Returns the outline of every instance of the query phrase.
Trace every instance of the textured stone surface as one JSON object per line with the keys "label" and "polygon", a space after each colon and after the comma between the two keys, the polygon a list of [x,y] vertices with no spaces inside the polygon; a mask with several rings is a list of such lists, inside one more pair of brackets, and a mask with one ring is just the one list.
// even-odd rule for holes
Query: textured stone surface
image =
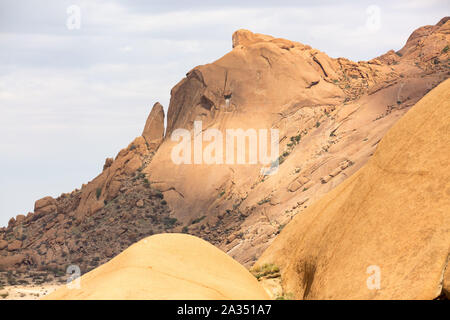
{"label": "textured stone surface", "polygon": [[146,141],[153,149],[157,148],[162,141],[164,137],[164,110],[162,105],[158,102],[154,104],[154,105],[147,119],[142,135]]}
{"label": "textured stone surface", "polygon": [[[379,144],[376,152],[365,166],[290,222],[257,262],[257,266],[273,262],[281,268],[285,292],[292,292],[298,299],[431,299],[439,297],[449,252],[450,236],[450,151],[448,147],[450,140],[450,79],[434,89],[415,105],[386,135]],[[380,289],[372,289],[367,286],[371,265],[380,269]]]}
{"label": "textured stone surface", "polygon": [[[152,185],[163,193],[175,217],[189,228],[189,232],[213,242],[246,266],[250,266],[277,234],[272,232],[263,236],[256,233],[259,226],[268,223],[280,228],[294,216],[356,172],[372,155],[379,141],[391,126],[431,89],[449,76],[446,62],[449,56],[444,49],[450,38],[447,22],[434,26],[421,38],[421,45],[415,45],[410,38],[404,48],[411,48],[403,55],[392,52],[372,60],[355,62],[342,58],[334,59],[319,51],[301,43],[253,33],[247,30],[239,30],[233,36],[233,50],[213,63],[195,67],[172,90],[168,113],[166,137],[149,165],[143,170]],[[170,140],[171,133],[178,128],[192,130],[195,120],[202,120],[203,129],[214,128],[223,132],[227,129],[279,129],[281,164],[276,175],[265,177],[261,175],[261,165],[174,164],[171,158],[171,153],[176,143]],[[221,238],[220,229],[243,236],[228,244],[226,238]],[[422,54],[431,46],[440,63],[424,59]],[[205,219],[191,227],[190,222],[204,215]],[[201,226],[213,228],[213,232],[205,233]],[[304,186],[301,181],[302,176],[310,180]],[[306,199],[302,206],[296,205]],[[203,149],[209,144],[204,141]]]}

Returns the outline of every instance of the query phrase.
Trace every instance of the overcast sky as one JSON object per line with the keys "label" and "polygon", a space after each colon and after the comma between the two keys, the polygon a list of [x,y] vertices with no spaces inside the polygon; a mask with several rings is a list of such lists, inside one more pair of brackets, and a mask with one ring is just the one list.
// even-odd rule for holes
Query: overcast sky
{"label": "overcast sky", "polygon": [[[341,56],[355,60],[368,60],[392,49],[397,50],[401,48],[412,31],[421,25],[434,24],[450,12],[449,0],[399,1],[249,1],[244,5],[238,0],[218,1],[92,1],[62,0],[48,1],[0,0],[0,225],[6,225],[10,217],[32,211],[35,200],[48,195],[56,197],[64,192],[69,192],[94,178],[101,171],[105,157],[112,157],[141,133],[147,116],[154,102],[159,101],[167,108],[170,97],[170,89],[194,66],[211,62],[219,58],[231,49],[231,35],[235,30],[243,28],[308,44],[335,57]],[[73,11],[67,10],[73,5],[80,9],[80,24],[78,29]]]}

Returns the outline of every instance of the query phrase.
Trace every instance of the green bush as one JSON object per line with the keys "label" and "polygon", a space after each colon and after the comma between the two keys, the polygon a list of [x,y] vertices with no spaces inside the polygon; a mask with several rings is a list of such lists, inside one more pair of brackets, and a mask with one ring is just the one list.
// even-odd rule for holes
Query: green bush
{"label": "green bush", "polygon": [[260,200],[257,204],[259,205],[263,205],[265,203],[270,202],[270,197],[266,197],[266,198]]}
{"label": "green bush", "polygon": [[207,217],[205,216],[201,216],[201,217],[194,219],[191,224],[195,224],[201,221],[205,218]]}
{"label": "green bush", "polygon": [[280,277],[280,271],[279,267],[274,264],[265,264],[260,267],[255,268],[251,270],[251,273],[258,279],[262,278],[260,277],[275,278]]}
{"label": "green bush", "polygon": [[97,201],[100,197],[102,192],[102,188],[97,188],[96,191],[96,195]]}
{"label": "green bush", "polygon": [[163,220],[164,225],[168,228],[170,228],[174,226],[176,224],[177,220],[176,218],[166,217],[164,217]]}

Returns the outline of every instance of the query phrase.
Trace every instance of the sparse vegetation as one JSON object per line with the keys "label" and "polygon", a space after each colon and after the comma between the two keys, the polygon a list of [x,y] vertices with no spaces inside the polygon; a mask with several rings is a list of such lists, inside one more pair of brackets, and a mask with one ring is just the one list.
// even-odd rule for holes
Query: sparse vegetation
{"label": "sparse vegetation", "polygon": [[260,205],[262,205],[268,202],[270,202],[270,197],[266,197],[266,198],[260,200],[260,202],[259,200],[257,204]]}
{"label": "sparse vegetation", "polygon": [[279,267],[274,264],[265,264],[260,267],[255,268],[251,270],[251,273],[258,279],[263,278],[261,277],[271,278],[275,278],[280,277],[280,271]]}
{"label": "sparse vegetation", "polygon": [[447,53],[449,50],[449,45],[445,45],[447,46],[442,49],[442,53]]}
{"label": "sparse vegetation", "polygon": [[294,295],[291,293],[286,293],[288,294],[284,294],[280,296],[278,296],[277,295],[276,300],[292,300],[294,299]]}
{"label": "sparse vegetation", "polygon": [[97,201],[100,197],[102,192],[102,188],[97,188],[96,191],[96,195]]}
{"label": "sparse vegetation", "polygon": [[225,193],[225,191],[221,191],[219,194],[219,198],[221,198]]}
{"label": "sparse vegetation", "polygon": [[171,228],[177,223],[177,219],[175,218],[168,217],[164,217],[163,220],[163,222],[166,227],[167,228]]}
{"label": "sparse vegetation", "polygon": [[206,218],[206,216],[202,216],[198,218],[197,218],[193,220],[192,220],[191,224],[195,224],[200,222],[201,221],[205,218]]}
{"label": "sparse vegetation", "polygon": [[301,139],[301,134],[299,134],[295,136],[291,136],[290,139],[291,142],[287,144],[288,147],[292,147],[296,145]]}

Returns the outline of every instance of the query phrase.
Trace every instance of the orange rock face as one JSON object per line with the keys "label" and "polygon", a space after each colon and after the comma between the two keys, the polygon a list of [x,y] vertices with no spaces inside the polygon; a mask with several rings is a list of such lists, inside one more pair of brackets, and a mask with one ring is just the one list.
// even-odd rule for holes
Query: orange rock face
{"label": "orange rock face", "polygon": [[433,299],[440,295],[443,288],[449,288],[444,274],[447,269],[450,239],[450,173],[447,169],[450,164],[450,114],[445,111],[450,109],[450,80],[447,80],[425,96],[401,119],[389,131],[379,144],[373,157],[361,169],[290,222],[257,262],[257,267],[267,263],[274,263],[280,267],[285,291],[293,293],[298,299]]}
{"label": "orange rock face", "polygon": [[126,148],[121,150],[113,162],[108,165],[102,173],[86,185],[81,190],[81,197],[80,202],[75,214],[79,220],[94,213],[103,208],[106,202],[116,197],[119,191],[120,185],[120,181],[125,177],[135,173],[142,165],[143,158],[149,154],[145,139],[142,137],[138,137]]}
{"label": "orange rock face", "polygon": [[[215,62],[194,68],[172,90],[168,113],[166,137],[151,162],[144,170],[153,186],[162,191],[176,218],[198,235],[210,240],[245,265],[250,266],[285,224],[316,200],[356,172],[372,155],[378,143],[387,131],[406,111],[435,86],[448,77],[448,53],[445,49],[450,39],[448,19],[444,19],[435,26],[425,27],[426,32],[420,33],[420,46],[416,42],[416,36],[412,36],[397,54],[393,51],[369,61],[354,62],[344,58],[333,59],[322,52],[300,43],[240,30],[233,34],[233,50]],[[239,165],[175,164],[170,157],[175,144],[170,138],[173,131],[180,128],[192,131],[194,121],[202,121],[203,128],[214,128],[223,132],[227,129],[278,129],[280,140],[280,168],[274,176],[261,176],[261,165]],[[228,243],[218,231],[224,225],[236,235],[243,235]],[[201,223],[190,226],[191,221],[201,218],[206,211],[206,217]],[[424,53],[433,52],[433,60]]]}

